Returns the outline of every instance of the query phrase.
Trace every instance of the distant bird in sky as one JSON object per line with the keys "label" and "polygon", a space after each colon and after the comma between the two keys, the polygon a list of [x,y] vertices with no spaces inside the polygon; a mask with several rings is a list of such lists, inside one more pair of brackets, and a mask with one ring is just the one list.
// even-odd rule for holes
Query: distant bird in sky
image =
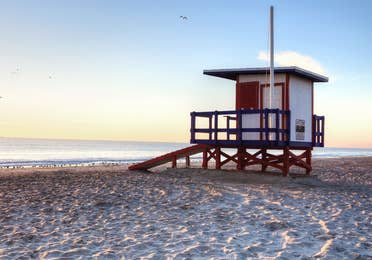
{"label": "distant bird in sky", "polygon": [[188,20],[188,17],[186,16],[182,16],[181,14],[180,19],[184,20]]}

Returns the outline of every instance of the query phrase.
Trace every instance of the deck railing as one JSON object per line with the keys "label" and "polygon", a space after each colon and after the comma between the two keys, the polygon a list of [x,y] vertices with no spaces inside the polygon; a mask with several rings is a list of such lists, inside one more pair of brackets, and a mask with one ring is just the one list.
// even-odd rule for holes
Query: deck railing
{"label": "deck railing", "polygon": [[[191,143],[206,144],[239,145],[287,145],[290,138],[290,111],[275,109],[259,109],[257,110],[240,110],[222,111],[194,112],[190,113],[191,117]],[[244,127],[243,116],[245,120],[248,119],[246,115],[257,115],[253,121],[257,120],[256,125],[259,124],[259,127]],[[207,127],[201,128],[196,125],[197,118],[208,118]],[[257,134],[256,138],[249,139],[244,133],[255,133]],[[197,138],[198,133],[207,134],[208,138]],[[220,116],[224,116],[226,121],[222,124],[220,123],[221,119]],[[232,127],[232,122],[235,122],[235,126]],[[270,121],[274,123],[270,127]],[[218,136],[220,132],[222,135]]]}
{"label": "deck railing", "polygon": [[324,130],[325,118],[326,117],[322,116],[313,115],[313,146],[316,147],[324,147]]}

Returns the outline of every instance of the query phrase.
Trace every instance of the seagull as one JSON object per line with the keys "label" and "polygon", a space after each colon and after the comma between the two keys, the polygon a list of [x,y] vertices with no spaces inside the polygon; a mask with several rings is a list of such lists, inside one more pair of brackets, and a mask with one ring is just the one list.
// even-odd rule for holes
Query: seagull
{"label": "seagull", "polygon": [[182,16],[181,14],[180,19],[187,20],[188,20],[188,17],[186,16]]}

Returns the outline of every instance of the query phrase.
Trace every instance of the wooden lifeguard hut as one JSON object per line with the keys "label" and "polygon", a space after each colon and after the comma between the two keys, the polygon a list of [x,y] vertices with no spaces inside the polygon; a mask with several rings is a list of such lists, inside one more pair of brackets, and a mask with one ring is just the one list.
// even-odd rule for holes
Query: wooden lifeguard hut
{"label": "wooden lifeguard hut", "polygon": [[[274,67],[273,42],[273,10],[271,6],[270,15],[270,67],[204,70],[204,74],[229,80],[234,81],[236,101],[235,109],[227,111],[217,111],[191,112],[190,143],[195,145],[128,167],[132,170],[151,168],[167,162],[172,162],[172,166],[176,167],[177,159],[186,158],[186,165],[190,164],[189,156],[198,153],[202,153],[202,167],[207,169],[209,161],[215,160],[215,169],[219,169],[228,162],[235,162],[238,170],[242,170],[251,165],[260,165],[263,172],[270,166],[279,169],[285,177],[291,166],[297,166],[305,169],[307,175],[312,171],[311,160],[313,147],[324,147],[324,116],[314,115],[314,83],[327,82],[329,78],[298,67]],[[236,150],[231,154],[232,149]]]}

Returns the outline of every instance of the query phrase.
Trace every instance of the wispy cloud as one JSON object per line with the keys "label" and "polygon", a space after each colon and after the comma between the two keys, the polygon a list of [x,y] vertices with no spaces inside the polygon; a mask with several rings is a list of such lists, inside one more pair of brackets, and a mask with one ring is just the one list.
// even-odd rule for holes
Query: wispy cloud
{"label": "wispy cloud", "polygon": [[[311,57],[294,51],[281,51],[274,54],[274,60],[277,65],[284,66],[296,66],[324,75],[326,74],[325,70],[321,64],[318,61]],[[259,51],[257,58],[259,60],[267,62],[269,61],[268,53],[265,51]]]}

